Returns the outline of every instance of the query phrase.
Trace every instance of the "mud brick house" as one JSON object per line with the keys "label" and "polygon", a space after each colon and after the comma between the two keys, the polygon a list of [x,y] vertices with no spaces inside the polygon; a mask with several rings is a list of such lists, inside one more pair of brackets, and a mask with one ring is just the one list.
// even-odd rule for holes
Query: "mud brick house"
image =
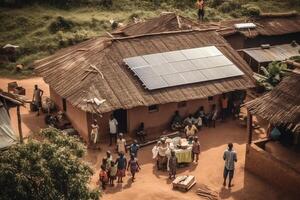
{"label": "mud brick house", "polygon": [[[53,55],[37,62],[35,70],[49,84],[51,97],[60,109],[65,111],[74,126],[85,140],[89,140],[90,126],[93,119],[97,117],[100,128],[100,138],[108,137],[108,123],[109,117],[113,113],[119,122],[120,131],[130,134],[134,133],[140,123],[144,122],[146,130],[149,134],[162,131],[167,129],[173,114],[177,110],[185,116],[196,111],[200,106],[204,106],[205,111],[209,111],[212,104],[218,104],[220,94],[253,87],[252,70],[234,49],[214,30],[190,27],[183,30],[176,24],[177,29],[156,28],[160,24],[164,27],[171,27],[166,23],[152,23],[156,24],[147,33],[134,31],[137,35],[126,36],[129,27],[118,30],[118,34],[94,38],[76,45],[59,51]],[[91,100],[96,98],[96,103],[91,103]],[[177,17],[171,19],[178,23]]]}
{"label": "mud brick house", "polygon": [[[219,32],[231,45],[235,49],[240,49],[258,47],[262,44],[278,45],[281,44],[289,44],[294,41],[300,42],[300,16],[296,13],[292,12],[290,13],[283,13],[275,14],[271,13],[267,14],[262,14],[258,17],[254,18],[242,19],[237,19],[225,21],[221,21]],[[253,28],[236,29],[235,24],[241,24],[242,23],[252,23],[256,26]]]}

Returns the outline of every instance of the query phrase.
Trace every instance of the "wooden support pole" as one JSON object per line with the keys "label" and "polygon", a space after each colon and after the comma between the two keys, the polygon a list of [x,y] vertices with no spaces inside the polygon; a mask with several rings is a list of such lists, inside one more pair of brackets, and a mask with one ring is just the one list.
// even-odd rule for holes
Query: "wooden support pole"
{"label": "wooden support pole", "polygon": [[20,110],[20,106],[17,106],[17,113],[18,127],[19,135],[20,139],[20,143],[23,143],[23,136],[21,124],[21,119]]}
{"label": "wooden support pole", "polygon": [[253,120],[252,117],[253,117],[251,113],[248,111],[247,114],[247,132],[249,137],[248,140],[248,144],[251,144],[252,142],[253,125],[252,127]]}

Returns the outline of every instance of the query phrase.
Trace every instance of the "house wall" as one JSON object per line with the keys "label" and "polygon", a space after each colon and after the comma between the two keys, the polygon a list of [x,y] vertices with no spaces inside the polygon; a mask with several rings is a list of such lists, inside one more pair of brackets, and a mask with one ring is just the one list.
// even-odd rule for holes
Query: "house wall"
{"label": "house wall", "polygon": [[256,37],[252,38],[247,38],[242,35],[243,34],[236,33],[236,34],[225,36],[224,37],[229,44],[236,50],[240,49],[258,47],[262,44],[278,45],[283,44],[288,44],[292,42],[294,40],[298,43],[300,43],[300,33],[294,33],[282,35],[274,36],[262,36],[260,35]]}
{"label": "house wall", "polygon": [[63,102],[61,96],[59,96],[50,86],[49,88],[50,92],[50,96],[51,100],[52,100],[54,101],[56,106],[57,106],[59,110],[63,110]]}
{"label": "house wall", "polygon": [[258,36],[254,38],[249,38],[245,40],[244,48],[247,48],[258,47],[262,44],[278,45],[283,44],[288,44],[292,42],[294,40],[299,43],[300,41],[300,33],[292,33],[290,34],[281,35],[275,36]]}
{"label": "house wall", "polygon": [[[88,126],[87,121],[88,123],[86,112],[83,111],[75,107],[70,103],[67,100],[66,105],[66,111],[65,113],[72,124],[72,125],[79,133],[85,142],[87,142],[89,138],[88,133]],[[59,110],[63,110],[63,106],[62,99],[51,87],[50,89],[50,97],[55,103]]]}
{"label": "house wall", "polygon": [[246,150],[246,157],[245,168],[252,173],[260,177],[266,181],[279,187],[283,190],[295,195],[296,197],[300,195],[299,185],[300,187],[300,173],[296,171],[290,167],[286,164],[272,156],[271,154],[265,151],[257,145],[264,146],[265,141],[261,141],[259,142],[255,142],[251,145],[247,145]]}
{"label": "house wall", "polygon": [[242,35],[238,33],[235,34],[227,36],[224,36],[224,37],[229,44],[236,50],[241,49],[243,49],[245,45],[244,46],[245,41],[245,37]]}
{"label": "house wall", "polygon": [[186,102],[186,106],[184,107],[178,108],[178,103],[171,103],[159,105],[159,110],[156,112],[149,112],[148,107],[142,106],[144,107],[138,107],[128,110],[128,127],[129,133],[134,134],[135,130],[137,129],[141,122],[144,122],[146,131],[149,133],[153,132],[154,133],[161,132],[168,129],[170,126],[170,122],[175,111],[178,110],[181,116],[185,117],[191,114],[195,113],[200,106],[204,106],[205,113],[211,109],[211,104],[218,104],[220,96],[214,96],[213,101],[208,101],[208,99],[194,100]]}

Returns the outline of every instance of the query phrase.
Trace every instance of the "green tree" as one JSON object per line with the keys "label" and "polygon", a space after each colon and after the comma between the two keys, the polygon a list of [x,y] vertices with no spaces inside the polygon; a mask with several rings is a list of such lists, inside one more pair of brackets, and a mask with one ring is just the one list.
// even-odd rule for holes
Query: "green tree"
{"label": "green tree", "polygon": [[261,67],[261,70],[263,74],[255,76],[254,76],[256,79],[259,85],[264,87],[267,90],[272,90],[282,79],[286,74],[287,72],[287,64],[281,61],[275,61],[268,64],[267,68],[263,67]]}
{"label": "green tree", "polygon": [[13,146],[0,154],[0,199],[6,200],[49,200],[63,200],[67,199],[78,200],[88,200],[99,199],[99,192],[97,189],[93,190],[89,190],[88,183],[93,172],[90,167],[83,163],[81,159],[85,152],[83,144],[76,138],[65,135],[57,129],[49,128],[41,131],[40,135],[45,139],[40,141],[32,139],[25,144],[20,144]]}

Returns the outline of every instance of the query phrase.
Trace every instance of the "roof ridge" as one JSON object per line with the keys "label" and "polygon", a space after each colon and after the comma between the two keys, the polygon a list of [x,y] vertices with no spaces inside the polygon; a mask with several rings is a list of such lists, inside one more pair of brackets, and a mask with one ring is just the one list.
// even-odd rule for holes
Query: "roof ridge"
{"label": "roof ridge", "polygon": [[150,33],[137,35],[122,37],[115,37],[110,39],[113,40],[122,40],[138,38],[150,36],[154,36],[165,35],[181,33],[198,32],[215,31],[219,28],[210,28],[202,29],[194,28],[196,29],[192,28],[194,29],[184,30],[174,31],[170,31],[154,33]]}

